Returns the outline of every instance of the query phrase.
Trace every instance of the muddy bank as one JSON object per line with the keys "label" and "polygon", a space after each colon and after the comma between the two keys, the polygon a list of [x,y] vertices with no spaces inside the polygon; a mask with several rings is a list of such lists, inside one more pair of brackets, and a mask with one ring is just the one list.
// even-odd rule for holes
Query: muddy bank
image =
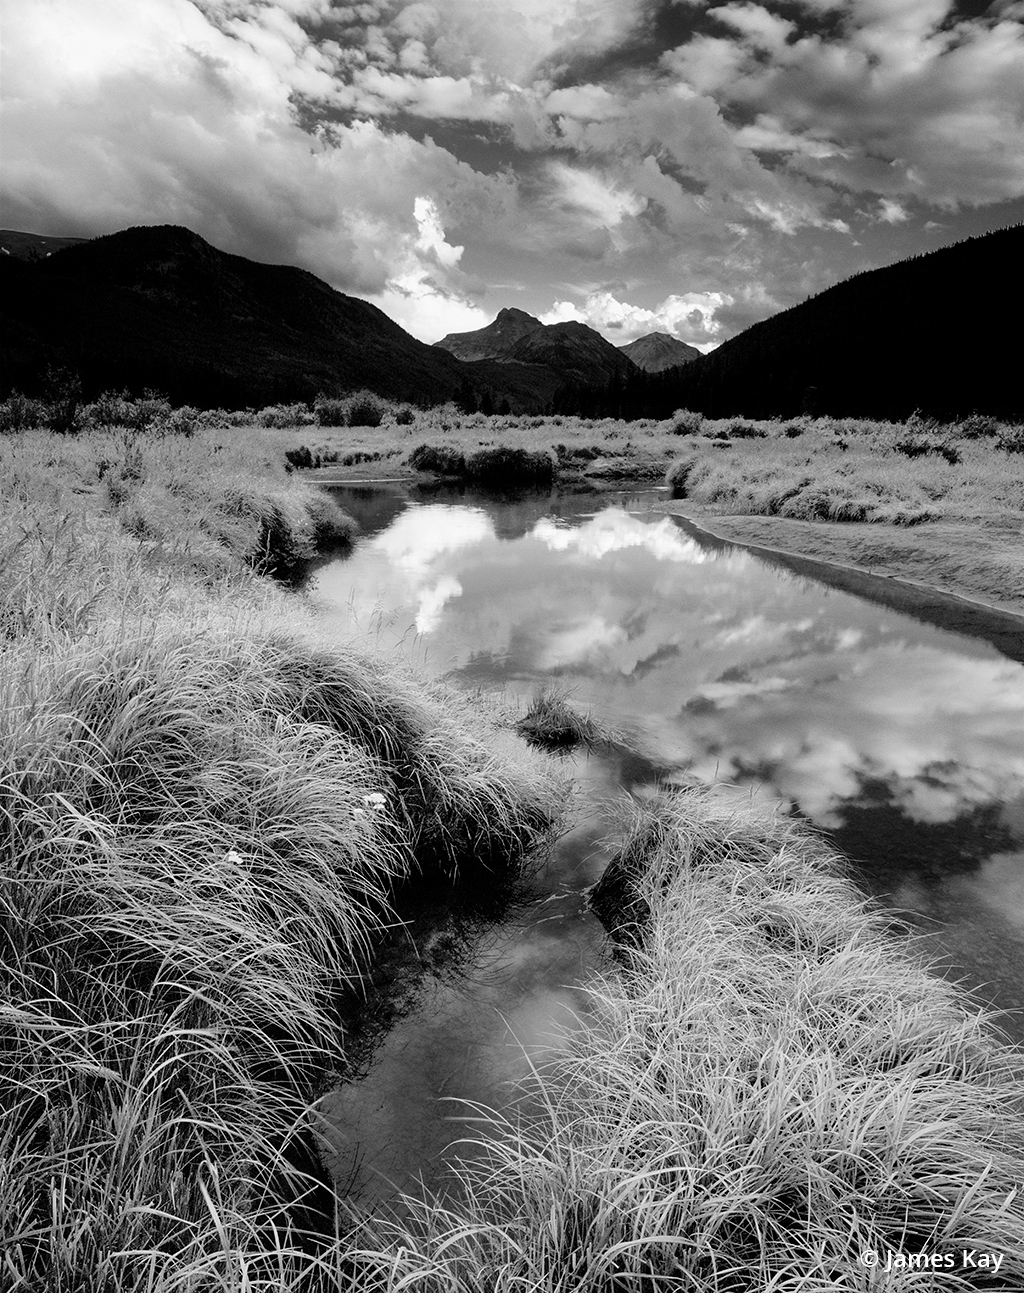
{"label": "muddy bank", "polygon": [[722,514],[690,501],[666,501],[665,508],[698,537],[741,546],[770,561],[847,591],[947,628],[982,633],[1012,659],[1024,658],[1024,548],[1019,531],[1004,527],[983,528],[966,522],[937,522],[908,529],[889,525],[798,521],[780,517]]}

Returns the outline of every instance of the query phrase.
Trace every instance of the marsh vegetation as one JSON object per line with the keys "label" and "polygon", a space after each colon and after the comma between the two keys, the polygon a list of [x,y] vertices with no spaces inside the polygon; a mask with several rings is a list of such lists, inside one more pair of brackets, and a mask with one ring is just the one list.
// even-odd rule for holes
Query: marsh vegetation
{"label": "marsh vegetation", "polygon": [[456,695],[354,645],[324,644],[301,605],[254,575],[280,552],[307,552],[332,501],[274,467],[209,439],[138,441],[126,433],[67,438],[34,431],[2,442],[4,619],[0,679],[5,717],[0,792],[4,827],[2,1149],[3,1268],[15,1289],[288,1288],[337,1258],[305,1231],[300,1201],[323,1183],[309,1173],[313,1097],[346,1060],[338,1003],[358,994],[367,962],[393,920],[394,891],[418,875],[442,886],[466,867],[506,869],[541,836],[555,814],[554,787],[548,772]]}
{"label": "marsh vegetation", "polygon": [[[347,1063],[339,1001],[354,1000],[395,915],[395,893],[411,882],[443,888],[471,867],[492,875],[515,865],[557,822],[565,796],[560,773],[455,691],[410,672],[393,654],[325,638],[304,601],[259,576],[289,570],[325,542],[351,538],[353,523],[284,459],[310,431],[196,425],[187,433],[99,425],[75,435],[29,428],[0,439],[0,574],[6,590],[0,643],[3,977],[1,1268],[16,1290],[354,1289],[434,1291],[871,1288],[857,1251],[984,1246],[1005,1255],[999,1283],[972,1272],[943,1277],[943,1287],[1010,1287],[1024,1277],[1019,1054],[1001,1046],[957,991],[928,974],[842,876],[842,866],[811,833],[696,791],[667,794],[638,808],[614,873],[624,893],[606,917],[620,954],[589,986],[595,1014],[562,1064],[542,1077],[540,1120],[482,1113],[486,1150],[451,1197],[404,1200],[404,1220],[332,1207],[314,1152],[318,1093]],[[657,462],[697,453],[686,488],[731,489],[713,474],[728,457],[712,424],[614,426],[467,418],[439,436],[461,453],[510,444],[560,463]],[[913,470],[967,474],[936,499],[913,477],[931,506],[1010,508],[1020,456],[996,445],[1004,430],[956,445],[960,459],[892,450]],[[365,452],[401,460],[449,415],[435,412],[318,442],[310,453]],[[846,463],[835,426],[743,437],[743,445]],[[1002,486],[981,478],[983,454],[1012,465]],[[553,697],[534,715],[550,729],[570,722]],[[587,720],[573,715],[574,738],[591,739]]]}
{"label": "marsh vegetation", "polygon": [[[622,852],[593,894],[623,952],[619,968],[589,983],[592,1021],[573,1035],[566,1059],[538,1078],[542,1114],[525,1122],[480,1111],[485,1158],[463,1171],[461,1197],[407,1202],[410,1220],[388,1223],[364,1218],[353,1238],[353,1278],[360,1288],[431,1290],[726,1290],[864,1290],[878,1286],[858,1254],[949,1253],[986,1248],[1004,1256],[998,1277],[942,1270],[941,1288],[1010,1288],[1024,1278],[1020,1054],[995,1042],[950,986],[927,974],[865,905],[821,842],[800,827],[689,789],[638,806]],[[611,904],[602,903],[601,885],[620,889]]]}

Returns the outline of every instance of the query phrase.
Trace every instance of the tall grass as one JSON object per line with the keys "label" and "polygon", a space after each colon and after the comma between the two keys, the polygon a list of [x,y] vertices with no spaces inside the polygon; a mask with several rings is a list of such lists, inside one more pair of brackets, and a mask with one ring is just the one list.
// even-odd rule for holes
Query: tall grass
{"label": "tall grass", "polygon": [[1024,507],[1024,462],[1006,449],[1008,430],[995,437],[977,434],[974,422],[950,426],[874,423],[850,419],[801,419],[794,423],[704,423],[702,437],[692,437],[670,468],[666,479],[676,495],[738,513],[774,515],[805,520],[858,521],[911,525],[935,519],[967,519],[1003,525]]}
{"label": "tall grass", "polygon": [[[0,1264],[6,1288],[82,1293],[146,1290],[337,1287],[338,1244],[308,1228],[300,1203],[320,1196],[311,1132],[317,1090],[346,1064],[341,1004],[359,992],[369,957],[394,919],[394,891],[413,875],[453,878],[462,870],[513,865],[551,823],[557,793],[545,765],[497,734],[463,699],[351,644],[323,643],[299,601],[257,580],[260,499],[273,499],[301,530],[311,491],[198,437],[174,446],[99,435],[67,440],[32,432],[2,445],[0,553],[8,588],[0,644],[0,825],[5,863],[0,879]],[[133,506],[147,526],[124,524]]]}
{"label": "tall grass", "polygon": [[37,429],[0,439],[0,471],[4,501],[13,514],[5,518],[5,532],[16,542],[23,532],[58,515],[76,518],[92,531],[114,529],[139,542],[135,549],[155,569],[180,568],[183,574],[220,576],[244,564],[263,569],[284,569],[312,555],[319,544],[346,542],[356,527],[327,495],[288,473],[284,462],[258,431],[248,435],[203,430],[194,437],[154,436],[124,428],[63,438]]}
{"label": "tall grass", "polygon": [[[1014,1288],[1024,1284],[1024,1133],[1020,1055],[996,1042],[954,987],[928,974],[863,903],[818,840],[793,826],[732,808],[697,790],[666,796],[641,808],[617,869],[620,896],[631,890],[633,932],[621,965],[590,985],[591,1020],[572,1037],[570,1057],[535,1079],[545,1114],[520,1120],[481,1113],[484,1159],[461,1170],[462,1194],[439,1200],[406,1200],[403,1220],[360,1219],[351,1261],[354,1286],[382,1290],[595,1293],[675,1289],[699,1291]],[[865,1267],[859,1256],[868,1250],[884,1265],[895,1254],[951,1254],[957,1267],[902,1280]],[[988,1250],[1003,1258],[998,1277],[960,1266],[961,1250]]]}

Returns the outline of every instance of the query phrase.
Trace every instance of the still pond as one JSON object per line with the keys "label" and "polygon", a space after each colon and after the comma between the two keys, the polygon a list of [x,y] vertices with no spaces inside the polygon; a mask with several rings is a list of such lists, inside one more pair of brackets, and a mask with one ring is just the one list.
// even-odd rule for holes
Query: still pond
{"label": "still pond", "polygon": [[583,895],[614,853],[618,796],[658,777],[720,782],[732,794],[768,797],[823,829],[851,861],[863,890],[908,918],[924,935],[941,970],[968,986],[977,1000],[1002,1012],[1002,1028],[1024,1044],[1024,783],[1024,666],[1004,654],[960,615],[957,633],[779,568],[741,549],[702,542],[666,511],[663,490],[492,496],[395,484],[338,488],[337,500],[363,527],[352,553],[313,569],[307,586],[345,636],[357,629],[463,687],[531,698],[544,687],[566,693],[576,707],[624,733],[645,758],[577,754],[565,765],[579,786],[576,825],[543,862],[530,901],[479,934],[454,968],[425,976],[412,1005],[377,1047],[365,1077],[339,1088],[326,1104],[337,1129],[334,1167],[340,1188],[369,1205],[418,1179],[443,1184],[445,1146],[473,1130],[465,1100],[503,1108],[512,1081],[549,1056],[587,1004],[579,986],[606,956],[605,939]]}

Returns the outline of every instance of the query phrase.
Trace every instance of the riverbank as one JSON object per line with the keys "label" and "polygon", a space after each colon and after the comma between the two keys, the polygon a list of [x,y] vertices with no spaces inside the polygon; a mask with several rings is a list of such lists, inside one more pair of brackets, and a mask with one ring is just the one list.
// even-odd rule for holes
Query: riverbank
{"label": "riverbank", "polygon": [[409,1204],[411,1222],[362,1218],[352,1259],[355,1286],[385,1288],[618,1290],[629,1293],[670,1286],[710,1293],[810,1289],[1011,1289],[1024,1281],[1024,1210],[1018,1188],[1024,1166],[1021,1055],[995,1041],[957,989],[924,971],[910,946],[893,938],[890,919],[870,909],[842,874],[842,865],[810,831],[739,801],[691,788],[639,805],[621,853],[594,890],[592,902],[619,946],[620,965],[589,984],[593,1019],[571,1038],[569,1057],[536,1079],[545,1116],[530,1123],[494,1116],[481,1128],[492,1138],[484,1165],[463,1169],[463,1197]]}
{"label": "riverbank", "polygon": [[311,1233],[306,1204],[324,1204],[323,1176],[314,1153],[315,1097],[346,1066],[348,1006],[360,1001],[369,963],[395,923],[395,896],[419,883],[439,892],[472,877],[492,888],[551,827],[563,795],[548,766],[459,695],[360,645],[324,640],[305,603],[259,575],[352,530],[330,500],[256,454],[239,459],[214,437],[143,442],[119,433],[68,438],[35,432],[0,440],[0,564],[5,591],[0,648],[0,809],[7,862],[0,884],[3,1067],[0,1071],[0,1263],[12,1288],[89,1291],[314,1287],[340,1260],[330,1232],[331,1191]]}
{"label": "riverbank", "polygon": [[310,428],[280,433],[289,441],[310,439],[309,463],[322,463],[309,477],[327,483],[470,478],[472,457],[503,449],[526,455],[520,480],[511,454],[501,466],[507,485],[547,483],[586,489],[668,480],[677,499],[667,509],[687,517],[721,538],[909,581],[1020,615],[1024,613],[1024,456],[1021,429],[978,418],[946,426],[915,420],[899,425],[859,419],[800,418],[786,422],[705,419],[684,411],[663,422],[622,422],[573,418],[501,418],[433,410],[417,414],[409,425],[343,429]]}
{"label": "riverbank", "polygon": [[[284,554],[310,545],[323,501],[305,476],[286,472],[274,439],[215,433],[143,444],[120,433],[63,437],[37,433],[0,440],[0,559],[5,589],[0,685],[6,720],[0,750],[0,806],[11,865],[0,884],[4,982],[0,1215],[3,1266],[18,1286],[90,1293],[188,1288],[337,1290],[646,1290],[671,1279],[701,1293],[771,1288],[879,1288],[855,1263],[862,1240],[887,1257],[957,1243],[1002,1254],[999,1273],[941,1270],[942,1287],[1005,1288],[1019,1281],[1020,1080],[1019,1055],[1001,1050],[956,991],[926,973],[839,876],[841,863],[792,825],[690,790],[641,806],[621,859],[597,899],[620,953],[593,987],[596,1019],[561,1070],[545,1077],[548,1119],[527,1127],[496,1117],[489,1168],[466,1178],[466,1197],[408,1205],[423,1226],[395,1226],[342,1209],[337,1233],[298,1205],[334,1203],[312,1152],[320,1084],[345,1069],[353,1033],[342,1005],[359,1003],[406,886],[424,882],[443,892],[469,872],[488,887],[552,826],[566,793],[551,769],[461,696],[415,675],[372,643],[326,641],[302,600],[258,574],[271,568],[260,497],[274,500]],[[533,731],[556,745],[607,737],[548,697]]]}
{"label": "riverbank", "polygon": [[753,426],[760,434],[716,442],[691,437],[666,477],[677,501],[669,508],[722,538],[921,584],[1018,614],[1024,613],[1024,546],[1021,529],[1024,512],[1024,458],[1015,429],[988,427],[989,435],[972,435],[972,427],[902,427],[874,424],[862,428],[824,421],[803,427]]}
{"label": "riverbank", "polygon": [[[665,510],[692,522],[701,534],[748,548],[771,559],[777,555],[791,559],[792,568],[811,573],[810,562],[826,563],[832,569],[823,575],[833,582],[844,573],[903,582],[920,591],[931,590],[1006,614],[1008,630],[1016,629],[1024,649],[1024,618],[1016,625],[1010,617],[1024,617],[1024,544],[1019,527],[1007,525],[984,529],[966,522],[933,522],[908,530],[898,526],[822,521],[799,521],[785,518],[731,514],[688,501],[666,503]],[[841,585],[854,592],[869,593],[869,583],[853,579]],[[902,596],[895,589],[887,601],[898,606]]]}

